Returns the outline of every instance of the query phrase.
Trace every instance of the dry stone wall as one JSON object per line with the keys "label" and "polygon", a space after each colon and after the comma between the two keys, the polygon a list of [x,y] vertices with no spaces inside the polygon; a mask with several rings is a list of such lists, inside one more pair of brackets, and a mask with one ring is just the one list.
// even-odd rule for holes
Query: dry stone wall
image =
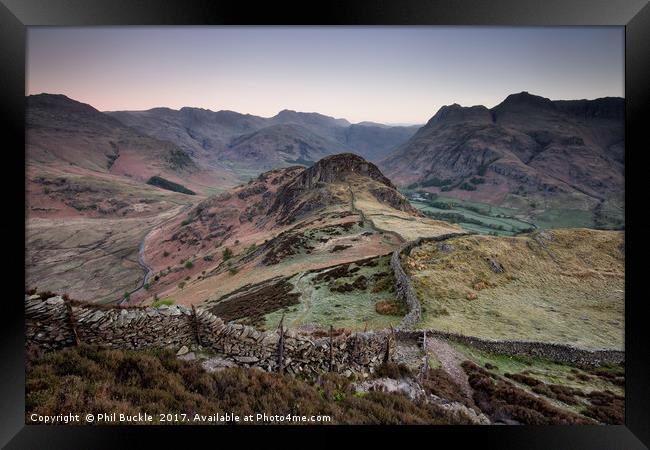
{"label": "dry stone wall", "polygon": [[425,332],[429,336],[441,338],[457,342],[488,352],[513,356],[520,356],[541,358],[560,363],[578,366],[597,366],[624,363],[625,351],[606,349],[584,349],[562,344],[531,341],[499,340],[491,340],[434,330],[410,331],[403,331],[396,332],[397,339],[420,340]]}
{"label": "dry stone wall", "polygon": [[61,297],[54,297],[46,300],[32,300],[26,299],[25,324],[26,339],[27,343],[34,344],[45,349],[54,349],[74,345],[75,341],[74,332],[70,326],[67,308]]}
{"label": "dry stone wall", "polygon": [[120,349],[175,348],[197,344],[234,362],[239,366],[260,368],[269,371],[282,371],[290,374],[310,376],[329,371],[345,373],[370,373],[386,360],[391,360],[394,353],[394,336],[389,330],[341,335],[329,337],[316,337],[291,330],[282,332],[282,346],[279,332],[261,332],[251,327],[232,323],[226,323],[208,311],[201,309],[194,310],[180,305],[142,308],[106,308],[88,304],[70,303],[58,296],[43,300],[36,296],[26,297],[26,339],[28,345],[35,345],[46,350],[51,350],[73,345],[79,342]]}
{"label": "dry stone wall", "polygon": [[401,263],[401,255],[410,251],[424,242],[441,241],[454,237],[467,235],[472,233],[451,233],[433,237],[420,237],[413,241],[407,242],[403,244],[396,250],[392,253],[390,264],[394,274],[396,282],[396,296],[406,302],[408,312],[403,319],[397,329],[402,330],[408,330],[414,328],[421,318],[421,306],[410,279],[407,275]]}

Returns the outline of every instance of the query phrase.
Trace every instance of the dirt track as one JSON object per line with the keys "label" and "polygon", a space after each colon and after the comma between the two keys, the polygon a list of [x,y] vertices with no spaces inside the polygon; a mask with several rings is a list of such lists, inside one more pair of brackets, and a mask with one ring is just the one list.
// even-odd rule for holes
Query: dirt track
{"label": "dirt track", "polygon": [[[144,251],[146,243],[146,240],[149,236],[156,228],[164,225],[170,221],[175,219],[178,215],[185,211],[193,205],[187,204],[183,206],[178,211],[174,213],[169,217],[149,230],[149,232],[145,235],[140,243],[137,255],[137,263],[144,271],[144,277],[138,286],[133,290],[128,293],[129,297],[137,293],[143,289],[145,284],[148,283],[149,279],[153,272],[153,270],[146,262],[144,258]],[[121,304],[125,303],[126,298],[119,303]]]}
{"label": "dirt track", "polygon": [[449,343],[433,337],[427,337],[426,345],[428,353],[434,354],[440,363],[443,370],[449,374],[452,378],[461,388],[468,398],[472,398],[473,391],[469,384],[467,375],[460,364],[467,359],[464,355],[452,347]]}

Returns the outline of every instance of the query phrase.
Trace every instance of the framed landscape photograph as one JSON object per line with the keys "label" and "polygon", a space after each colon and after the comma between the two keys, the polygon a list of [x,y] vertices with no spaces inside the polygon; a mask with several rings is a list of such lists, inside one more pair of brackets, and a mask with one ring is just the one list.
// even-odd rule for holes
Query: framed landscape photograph
{"label": "framed landscape photograph", "polygon": [[10,448],[106,448],[147,446],[153,437],[185,445],[188,436],[248,438],[305,439],[334,431],[397,442],[445,438],[490,448],[648,448],[648,333],[644,321],[642,207],[634,197],[646,192],[640,159],[649,144],[642,117],[648,106],[650,11],[647,1],[590,2],[436,1],[321,3],[304,10],[272,3],[256,7],[226,2],[1,1],[3,117],[11,143],[5,149],[5,230],[12,252],[6,258],[5,278],[11,293],[4,319],[3,421],[2,444]]}

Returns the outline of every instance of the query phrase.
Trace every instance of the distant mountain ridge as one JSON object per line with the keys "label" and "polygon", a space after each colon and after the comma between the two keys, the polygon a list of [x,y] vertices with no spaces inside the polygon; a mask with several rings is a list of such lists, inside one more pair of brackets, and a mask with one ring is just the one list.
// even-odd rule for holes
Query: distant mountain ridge
{"label": "distant mountain ridge", "polygon": [[[247,168],[263,170],[293,161],[315,161],[326,155],[344,152],[353,152],[371,160],[379,160],[400,144],[404,142],[417,131],[418,126],[393,126],[371,123],[351,124],[347,119],[339,119],[313,112],[298,112],[286,109],[269,118],[228,111],[213,111],[197,108],[185,107],[178,110],[155,108],[144,111],[117,111],[105,113],[150,136],[171,141],[191,154],[221,164],[242,165]],[[244,136],[249,136],[268,128],[260,136],[264,136],[264,151],[259,166],[252,160],[248,151],[240,155],[238,150]],[[307,134],[311,136],[304,142],[309,149],[298,158],[291,158],[291,151],[284,152],[285,146],[294,144]],[[298,136],[288,136],[286,132],[277,132],[280,125],[292,125]],[[289,156],[273,155],[273,151],[289,153]],[[311,141],[319,141],[316,146]],[[269,162],[277,165],[269,166]]]}
{"label": "distant mountain ridge", "polygon": [[267,170],[288,165],[311,165],[316,161],[328,155],[335,153],[341,148],[340,144],[325,138],[303,126],[294,124],[279,124],[265,127],[249,134],[240,135],[232,140],[229,146],[220,153],[218,157],[222,162],[237,161],[251,167],[260,168]]}
{"label": "distant mountain ridge", "polygon": [[417,127],[396,127],[377,125],[362,125],[316,113],[304,113],[285,109],[273,117],[267,118],[227,110],[213,111],[200,108],[184,107],[177,110],[165,107],[158,107],[143,111],[101,112],[91,106],[58,94],[39,94],[26,97],[27,109],[28,146],[31,161],[36,163],[81,165],[87,169],[135,177],[142,180],[161,174],[178,182],[187,183],[191,172],[196,183],[193,187],[201,191],[212,184],[222,187],[232,186],[248,177],[273,168],[297,165],[308,166],[328,155],[344,152],[353,152],[370,159],[379,159],[416,132]]}
{"label": "distant mountain ridge", "polygon": [[145,180],[157,174],[201,193],[208,186],[228,187],[269,169],[295,165],[308,166],[332,154],[353,153],[375,162],[395,185],[445,193],[459,198],[501,205],[534,208],[551,203],[583,210],[591,210],[613,199],[618,209],[622,208],[624,177],[624,99],[611,97],[589,100],[553,100],[523,92],[511,95],[495,107],[450,105],[442,107],[423,127],[391,126],[369,122],[353,124],[346,120],[320,114],[284,110],[269,118],[225,110],[217,111],[188,107],[177,110],[161,107],[143,111],[100,112],[94,108],[61,95],[43,94],[27,97],[27,133],[30,163],[77,165]]}

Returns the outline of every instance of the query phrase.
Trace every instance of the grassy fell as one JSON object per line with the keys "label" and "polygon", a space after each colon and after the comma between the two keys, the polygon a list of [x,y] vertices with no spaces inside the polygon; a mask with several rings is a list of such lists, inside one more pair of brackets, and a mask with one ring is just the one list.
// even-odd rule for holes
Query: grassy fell
{"label": "grassy fell", "polygon": [[622,348],[624,319],[623,309],[624,275],[623,234],[619,232],[574,229],[549,231],[516,237],[470,236],[447,240],[444,244],[427,243],[413,250],[409,256],[403,258],[404,267],[412,278],[424,312],[420,327],[461,333],[492,339],[513,339],[563,343],[590,348]]}
{"label": "grassy fell", "polygon": [[175,300],[171,298],[163,298],[165,299],[160,299],[153,302],[151,306],[155,308],[165,305],[170,306],[175,304]]}

